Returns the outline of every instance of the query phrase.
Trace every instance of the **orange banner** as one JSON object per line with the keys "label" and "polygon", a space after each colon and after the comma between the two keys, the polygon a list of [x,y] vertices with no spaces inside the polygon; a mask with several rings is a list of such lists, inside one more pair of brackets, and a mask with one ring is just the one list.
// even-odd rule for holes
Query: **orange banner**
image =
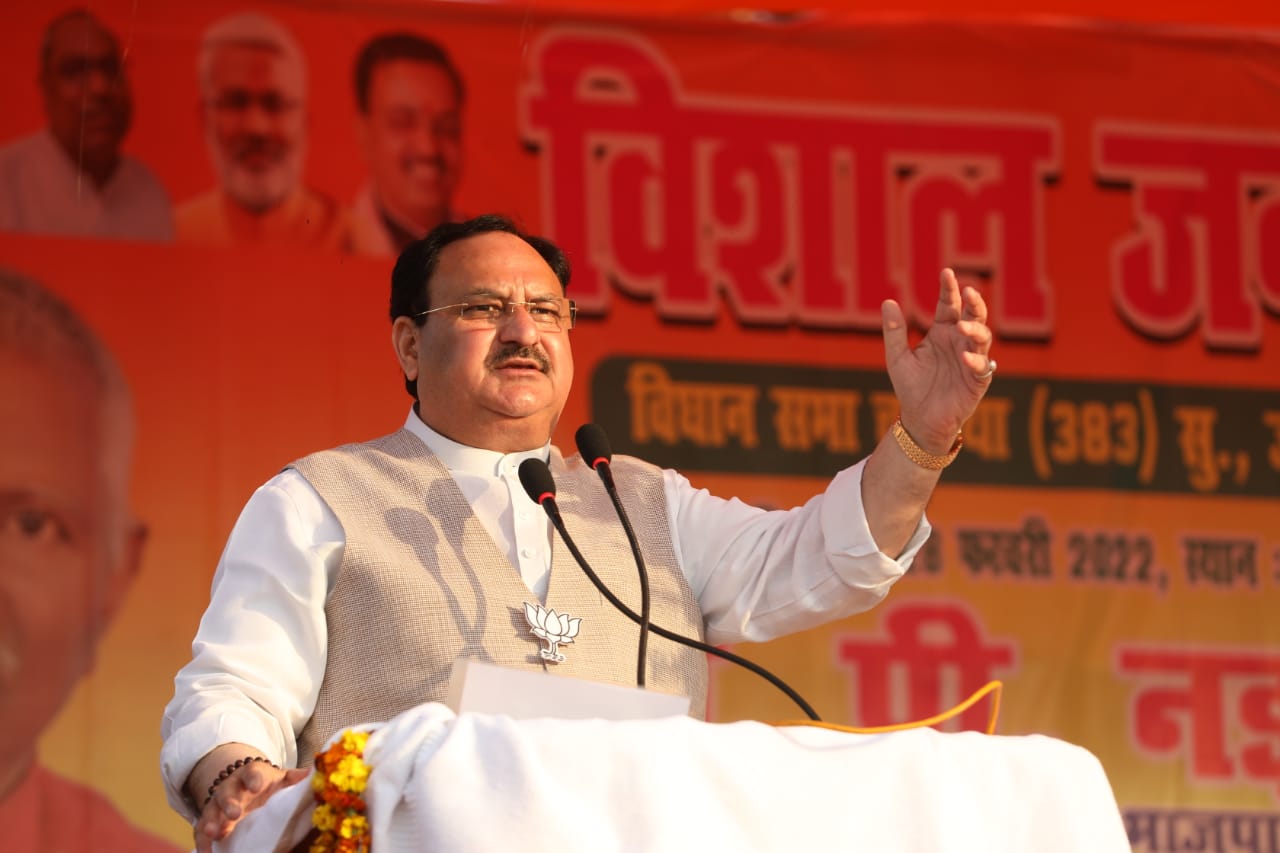
{"label": "orange banner", "polygon": [[[1000,370],[928,512],[936,533],[908,576],[878,609],[786,640],[735,649],[785,677],[831,722],[874,725],[934,715],[995,677],[1006,684],[1000,732],[1054,734],[1091,749],[1108,769],[1136,850],[1280,850],[1280,357],[1280,50],[1265,36],[1066,24],[874,22],[770,28],[744,24],[670,26],[639,19],[553,20],[531,10],[426,3],[366,10],[263,3],[249,16],[218,0],[140,8],[124,1],[96,3],[92,20],[25,3],[0,36],[7,74],[0,126],[0,263],[59,295],[102,339],[130,384],[137,431],[130,490],[132,511],[148,530],[138,569],[99,625],[67,592],[97,581],[55,575],[32,551],[30,512],[5,508],[0,608],[21,631],[0,630],[0,764],[19,764],[31,743],[62,797],[101,796],[100,808],[179,847],[191,831],[167,807],[156,773],[159,717],[186,659],[226,535],[251,491],[295,457],[395,430],[409,406],[388,340],[387,285],[395,248],[440,219],[498,210],[557,240],[570,254],[581,317],[572,337],[578,380],[556,437],[564,448],[581,422],[604,424],[616,449],[679,469],[713,492],[776,508],[806,501],[836,471],[868,453],[896,415],[879,334],[881,300],[899,299],[917,330],[931,320],[940,267],[952,266],[990,302]],[[716,664],[709,706],[713,720],[796,718],[798,711],[751,674]],[[23,494],[22,460],[0,463],[0,493]],[[15,673],[49,681],[31,703]],[[979,728],[987,711],[981,705],[947,725]],[[239,55],[217,46],[247,39],[271,46]],[[75,690],[51,680],[87,672]]]}

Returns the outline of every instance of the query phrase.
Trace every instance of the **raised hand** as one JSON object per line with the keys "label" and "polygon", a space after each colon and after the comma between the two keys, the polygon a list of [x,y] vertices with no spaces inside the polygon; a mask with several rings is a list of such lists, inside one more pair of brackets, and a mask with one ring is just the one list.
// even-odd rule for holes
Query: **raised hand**
{"label": "raised hand", "polygon": [[903,426],[920,446],[936,454],[944,454],[952,445],[963,424],[972,414],[990,384],[996,362],[989,357],[993,334],[987,324],[987,306],[978,291],[970,286],[961,289],[952,270],[944,268],[934,321],[921,342],[914,348],[910,347],[903,312],[896,302],[887,299],[881,307],[887,369],[899,403]]}

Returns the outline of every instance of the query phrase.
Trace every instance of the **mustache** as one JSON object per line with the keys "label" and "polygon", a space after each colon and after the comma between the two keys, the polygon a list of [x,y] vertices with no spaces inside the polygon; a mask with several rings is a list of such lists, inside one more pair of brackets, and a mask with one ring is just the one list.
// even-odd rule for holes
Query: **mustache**
{"label": "mustache", "polygon": [[549,360],[543,351],[537,347],[518,344],[505,344],[489,358],[487,366],[491,369],[499,369],[509,362],[518,360],[535,362],[541,372],[545,373],[549,372],[550,366]]}
{"label": "mustache", "polygon": [[117,98],[109,94],[93,94],[84,96],[80,104],[82,112],[87,114],[114,113],[119,110]]}
{"label": "mustache", "polygon": [[403,158],[401,162],[404,167],[411,167],[418,164],[426,164],[443,170],[445,167],[445,162],[442,156],[435,155],[429,156],[412,156]]}
{"label": "mustache", "polygon": [[233,142],[230,153],[233,158],[240,159],[251,154],[264,154],[274,162],[280,161],[287,152],[287,146],[278,141],[266,136],[252,135],[247,135]]}

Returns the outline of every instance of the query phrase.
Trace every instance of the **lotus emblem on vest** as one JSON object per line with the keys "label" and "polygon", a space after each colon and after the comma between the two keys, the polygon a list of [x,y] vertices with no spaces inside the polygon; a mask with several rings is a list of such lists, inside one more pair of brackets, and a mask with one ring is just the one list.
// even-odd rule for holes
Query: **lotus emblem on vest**
{"label": "lotus emblem on vest", "polygon": [[563,662],[565,657],[558,649],[558,645],[572,643],[579,631],[582,618],[572,618],[565,614],[557,614],[554,609],[548,611],[539,605],[524,603],[525,615],[534,635],[547,643],[547,648],[540,649],[540,657],[551,662]]}

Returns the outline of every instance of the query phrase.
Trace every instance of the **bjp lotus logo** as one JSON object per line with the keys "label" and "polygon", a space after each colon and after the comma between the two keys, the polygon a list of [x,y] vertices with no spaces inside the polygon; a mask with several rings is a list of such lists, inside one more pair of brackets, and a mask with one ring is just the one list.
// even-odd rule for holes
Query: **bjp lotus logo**
{"label": "bjp lotus logo", "polygon": [[572,618],[565,614],[557,614],[554,609],[548,611],[539,605],[524,603],[524,609],[526,618],[534,635],[547,643],[547,648],[540,649],[540,657],[551,662],[564,662],[565,656],[557,650],[560,644],[570,644],[579,632],[581,618]]}

